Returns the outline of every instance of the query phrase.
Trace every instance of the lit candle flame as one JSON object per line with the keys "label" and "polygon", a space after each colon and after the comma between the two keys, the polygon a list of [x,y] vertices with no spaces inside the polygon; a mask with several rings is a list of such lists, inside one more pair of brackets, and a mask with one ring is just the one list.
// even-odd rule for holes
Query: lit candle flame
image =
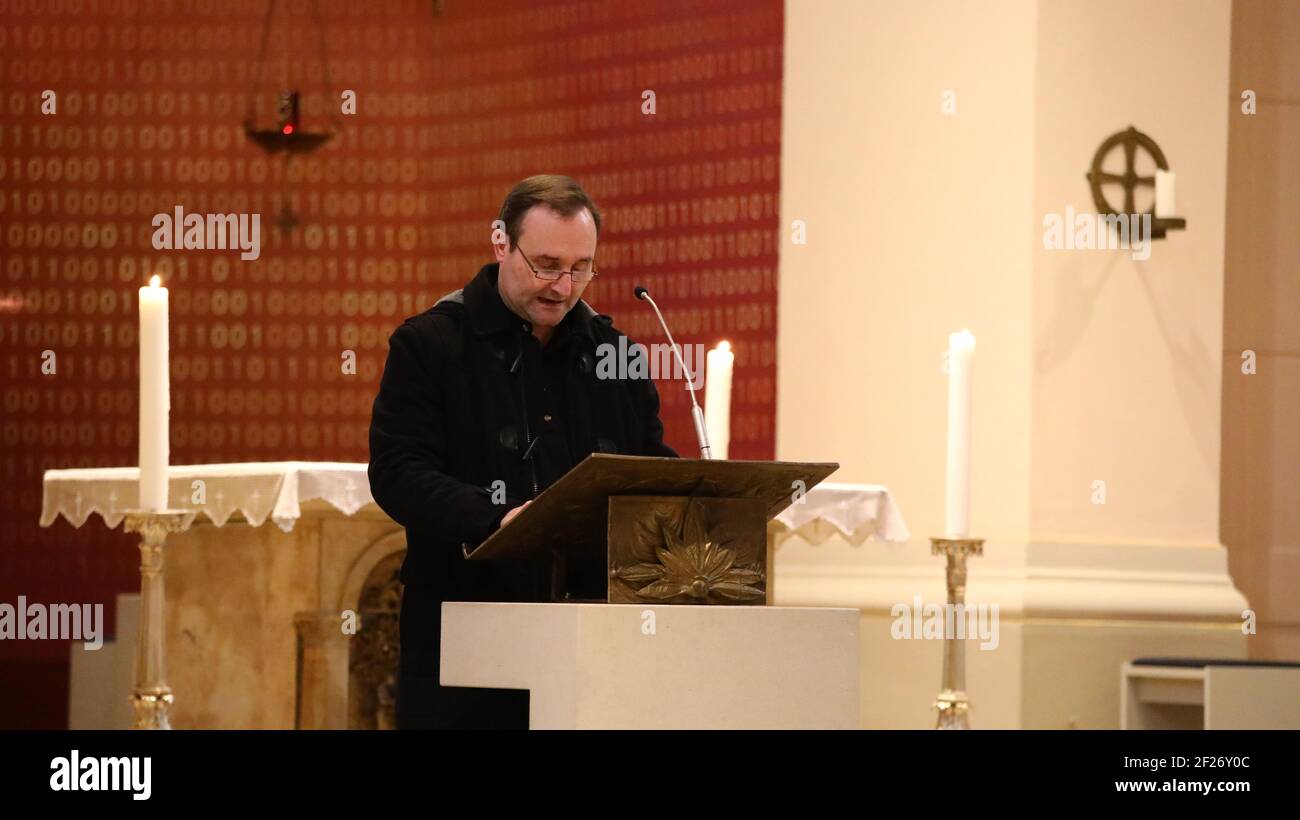
{"label": "lit candle flame", "polygon": [[724,340],[718,344],[717,349],[723,352],[727,352],[730,351],[731,347],[728,341]]}
{"label": "lit candle flame", "polygon": [[151,277],[150,282],[150,287],[155,288],[159,288],[161,284],[160,276],[155,274]]}

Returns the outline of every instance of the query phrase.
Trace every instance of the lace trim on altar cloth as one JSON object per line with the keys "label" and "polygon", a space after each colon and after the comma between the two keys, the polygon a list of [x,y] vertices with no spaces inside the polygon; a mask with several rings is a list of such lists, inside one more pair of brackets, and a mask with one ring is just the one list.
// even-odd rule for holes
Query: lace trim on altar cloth
{"label": "lace trim on altar cloth", "polygon": [[[287,533],[301,516],[301,504],[314,500],[324,501],[348,516],[372,502],[366,464],[317,462],[277,462],[175,466],[169,468],[169,506],[176,509],[193,509],[217,526],[224,526],[236,511],[253,527],[261,526],[268,518]],[[43,484],[43,502],[40,526],[48,527],[61,515],[75,527],[81,527],[93,513],[98,513],[109,528],[116,528],[138,501],[138,467],[117,467],[55,470],[46,471]],[[193,502],[201,485],[204,503]]]}
{"label": "lace trim on altar cloth", "polygon": [[798,535],[815,546],[838,534],[853,545],[860,545],[871,539],[899,543],[909,541],[910,533],[892,495],[886,487],[879,485],[828,483],[816,485],[804,495],[802,501],[790,505],[769,523],[769,532],[779,536],[778,541],[790,535]]}

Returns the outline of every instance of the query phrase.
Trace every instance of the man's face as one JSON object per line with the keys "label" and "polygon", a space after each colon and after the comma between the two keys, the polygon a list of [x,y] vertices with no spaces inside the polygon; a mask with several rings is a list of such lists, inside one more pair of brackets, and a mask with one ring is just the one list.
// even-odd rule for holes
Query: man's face
{"label": "man's face", "polygon": [[546,205],[535,205],[528,210],[521,221],[517,246],[507,249],[505,244],[493,246],[499,266],[498,290],[503,300],[513,312],[531,322],[540,335],[546,337],[578,301],[589,283],[574,283],[567,273],[554,281],[547,281],[536,277],[525,260],[525,254],[536,269],[572,270],[576,266],[589,270],[595,257],[597,234],[590,212],[584,209],[566,218]]}

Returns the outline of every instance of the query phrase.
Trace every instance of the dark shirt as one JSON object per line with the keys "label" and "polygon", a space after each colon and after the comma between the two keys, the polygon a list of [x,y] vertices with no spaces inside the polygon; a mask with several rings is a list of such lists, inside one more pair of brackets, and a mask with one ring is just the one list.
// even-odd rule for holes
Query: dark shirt
{"label": "dark shirt", "polygon": [[[538,411],[532,426],[537,443],[536,452],[539,480],[543,487],[550,485],[576,464],[569,446],[568,426],[570,422],[565,395],[565,375],[571,346],[568,328],[560,327],[546,347],[541,349],[541,357],[544,363],[542,389]],[[535,350],[525,355],[537,355]],[[529,343],[529,349],[537,347]]]}
{"label": "dark shirt", "polygon": [[505,314],[509,326],[515,328],[514,348],[517,352],[513,367],[521,383],[521,395],[516,399],[519,413],[526,421],[518,447],[523,460],[530,461],[535,481],[535,490],[529,497],[534,498],[578,464],[570,445],[574,431],[570,429],[567,395],[567,370],[573,366],[570,356],[574,353],[573,324],[578,319],[573,310],[557,325],[545,347],[532,333],[532,323],[512,312],[494,289],[495,309]]}

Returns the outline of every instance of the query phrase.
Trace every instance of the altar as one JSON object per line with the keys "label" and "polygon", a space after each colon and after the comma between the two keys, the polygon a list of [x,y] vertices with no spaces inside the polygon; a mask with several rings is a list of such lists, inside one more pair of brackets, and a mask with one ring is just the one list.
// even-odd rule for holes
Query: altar
{"label": "altar", "polygon": [[[164,551],[166,676],[177,697],[170,713],[175,728],[334,728],[383,726],[392,688],[390,667],[395,668],[397,603],[401,597],[396,575],[405,549],[404,531],[379,510],[370,496],[365,464],[278,462],[173,466],[168,471],[170,506],[197,511],[190,529],[169,537]],[[60,514],[79,528],[96,512],[108,527],[117,527],[135,503],[137,468],[47,470],[41,524],[48,527]],[[110,650],[132,658],[137,636],[119,632]],[[344,631],[348,620],[355,626],[354,635]]]}
{"label": "altar", "polygon": [[[397,620],[402,592],[397,576],[406,547],[404,530],[379,509],[371,496],[365,463],[273,462],[171,466],[167,472],[169,507],[196,512],[191,527],[168,537],[164,551],[166,678],[176,696],[169,715],[174,728],[389,728],[393,726],[397,651]],[[825,484],[816,486],[769,523],[768,546],[774,594],[778,594],[787,538],[798,533],[800,543],[815,544],[833,534],[859,545],[869,540],[904,542],[910,536],[892,495],[880,485]],[[41,526],[50,526],[60,515],[79,528],[97,513],[105,526],[117,527],[137,502],[138,472],[135,467],[50,470],[45,473]],[[137,635],[121,628],[92,663],[73,661],[72,695],[110,685],[104,669],[133,660]],[[105,709],[130,694],[127,689],[70,712],[91,728],[122,728],[120,714]]]}

